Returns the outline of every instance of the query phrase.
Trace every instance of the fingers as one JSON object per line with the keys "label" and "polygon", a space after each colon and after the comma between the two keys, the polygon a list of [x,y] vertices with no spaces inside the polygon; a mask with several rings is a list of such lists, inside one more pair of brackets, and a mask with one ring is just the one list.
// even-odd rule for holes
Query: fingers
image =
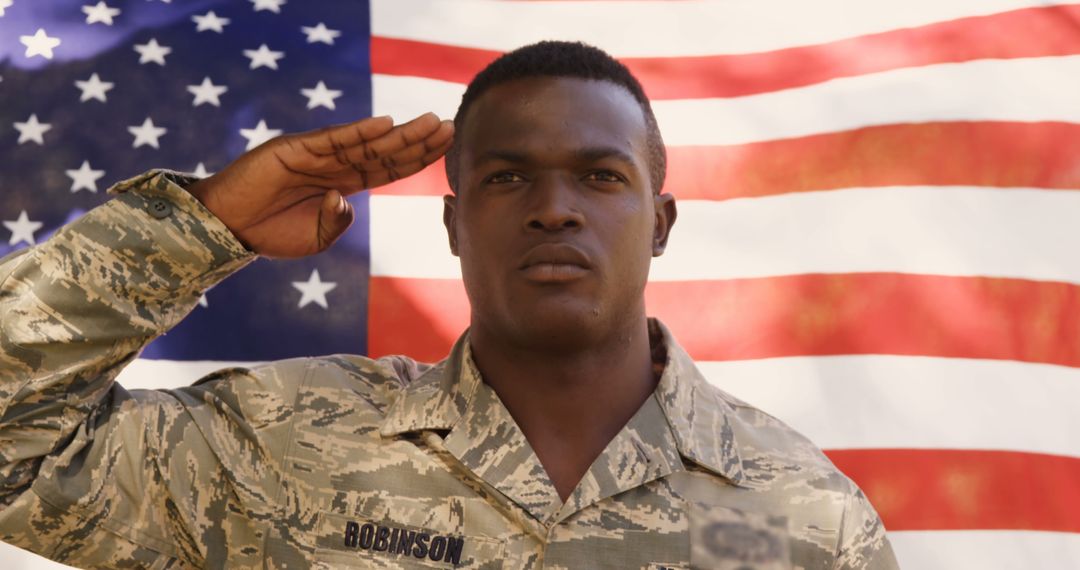
{"label": "fingers", "polygon": [[434,113],[426,113],[404,124],[395,126],[390,117],[377,117],[295,135],[295,140],[311,153],[320,156],[336,156],[341,164],[363,160],[373,160],[423,140],[440,128],[441,122]]}
{"label": "fingers", "polygon": [[387,160],[401,162],[405,160],[397,154],[404,152],[419,155],[431,150],[452,137],[453,127],[451,122],[440,122],[435,115],[429,113],[397,127],[381,137],[359,145],[342,149],[333,156],[339,164],[360,165],[367,170],[371,170],[377,164],[385,164]]}
{"label": "fingers", "polygon": [[381,156],[376,160],[358,162],[361,166],[370,171],[390,168],[398,164],[416,161],[436,150],[449,145],[452,139],[453,131],[452,123],[448,121],[439,125],[439,128],[428,137],[418,142],[392,153]]}
{"label": "fingers", "polygon": [[354,165],[353,169],[334,177],[334,185],[348,195],[364,190],[381,186],[409,176],[418,172],[436,161],[448,151],[452,143],[452,139],[448,139],[439,146],[430,150],[422,149],[424,154],[418,154],[416,148],[410,147],[407,153],[403,151],[402,155],[394,155],[401,160],[389,161],[376,165],[370,170],[365,170],[359,165]]}
{"label": "fingers", "polygon": [[391,169],[382,170],[368,175],[366,188],[373,188],[385,185],[395,181],[413,175],[437,160],[444,154],[448,146],[435,152],[430,153],[419,160],[398,165]]}
{"label": "fingers", "polygon": [[372,155],[369,160],[400,150],[421,142],[445,128],[445,124],[433,113],[429,112],[395,128],[385,135],[371,142],[366,150]]}
{"label": "fingers", "polygon": [[330,190],[324,195],[321,203],[317,231],[317,242],[319,251],[324,250],[335,242],[348,228],[353,222],[355,215],[353,208],[342,196],[337,190]]}
{"label": "fingers", "polygon": [[343,124],[298,134],[293,136],[297,143],[315,155],[332,155],[340,149],[363,144],[386,134],[394,128],[393,119],[387,116],[366,118],[350,123]]}
{"label": "fingers", "polygon": [[[441,121],[432,113],[426,113],[404,124],[388,128],[391,123],[389,118],[374,118],[303,134],[284,137],[281,147],[290,160],[278,159],[283,163],[288,163],[290,171],[302,176],[305,183],[339,188],[348,195],[366,189],[382,185],[415,173],[444,155],[452,145],[454,130],[452,121]],[[376,137],[366,138],[373,133],[382,133]],[[328,149],[326,154],[317,154]]]}

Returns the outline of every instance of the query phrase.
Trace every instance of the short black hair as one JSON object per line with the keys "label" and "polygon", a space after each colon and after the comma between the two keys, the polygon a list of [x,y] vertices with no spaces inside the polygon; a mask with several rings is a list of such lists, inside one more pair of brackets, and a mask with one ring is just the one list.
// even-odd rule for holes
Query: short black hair
{"label": "short black hair", "polygon": [[[455,131],[461,132],[466,115],[472,104],[491,88],[514,80],[538,77],[566,77],[606,81],[625,88],[639,104],[645,117],[647,132],[648,165],[653,192],[658,194],[662,188],[666,174],[666,149],[654,113],[641,85],[626,66],[601,49],[579,42],[543,41],[516,49],[497,58],[477,74],[468,85],[454,119]],[[460,152],[459,145],[456,139],[447,154],[445,163],[447,178],[452,190],[457,193]]]}

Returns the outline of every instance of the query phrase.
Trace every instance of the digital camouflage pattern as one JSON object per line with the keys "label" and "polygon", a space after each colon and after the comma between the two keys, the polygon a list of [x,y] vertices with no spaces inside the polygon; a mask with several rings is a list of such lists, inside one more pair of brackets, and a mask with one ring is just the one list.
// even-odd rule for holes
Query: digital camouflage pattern
{"label": "digital camouflage pattern", "polygon": [[400,356],[375,360],[351,355],[286,360],[254,368],[221,370],[184,389],[128,392],[112,381],[149,341],[177,324],[196,304],[201,293],[254,258],[184,187],[190,177],[157,170],[113,187],[117,197],[68,225],[46,242],[9,256],[0,263],[0,539],[65,563],[87,567],[197,568],[283,568],[655,569],[896,569],[881,522],[861,492],[808,441],[776,419],[711,387],[659,322],[650,322],[664,368],[659,387],[600,456],[564,505],[514,420],[473,366],[466,335],[446,360],[431,367]]}

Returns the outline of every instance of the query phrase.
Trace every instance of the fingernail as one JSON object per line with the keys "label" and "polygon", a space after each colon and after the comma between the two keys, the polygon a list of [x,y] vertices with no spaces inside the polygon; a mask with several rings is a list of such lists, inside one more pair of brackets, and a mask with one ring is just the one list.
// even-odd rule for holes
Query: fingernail
{"label": "fingernail", "polygon": [[344,213],[346,210],[346,203],[344,198],[340,196],[339,195],[338,213]]}

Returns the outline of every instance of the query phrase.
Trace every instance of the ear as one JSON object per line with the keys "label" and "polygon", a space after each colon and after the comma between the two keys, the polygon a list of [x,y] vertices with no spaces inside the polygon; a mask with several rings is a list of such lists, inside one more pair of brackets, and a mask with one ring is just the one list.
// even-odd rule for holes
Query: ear
{"label": "ear", "polygon": [[665,250],[672,226],[674,225],[677,215],[677,210],[674,196],[670,194],[659,194],[654,196],[654,226],[652,246],[653,256],[657,257],[663,254]]}
{"label": "ear", "polygon": [[442,198],[444,203],[443,220],[448,236],[450,251],[454,256],[458,256],[457,238],[456,231],[456,196],[452,195],[446,195]]}

